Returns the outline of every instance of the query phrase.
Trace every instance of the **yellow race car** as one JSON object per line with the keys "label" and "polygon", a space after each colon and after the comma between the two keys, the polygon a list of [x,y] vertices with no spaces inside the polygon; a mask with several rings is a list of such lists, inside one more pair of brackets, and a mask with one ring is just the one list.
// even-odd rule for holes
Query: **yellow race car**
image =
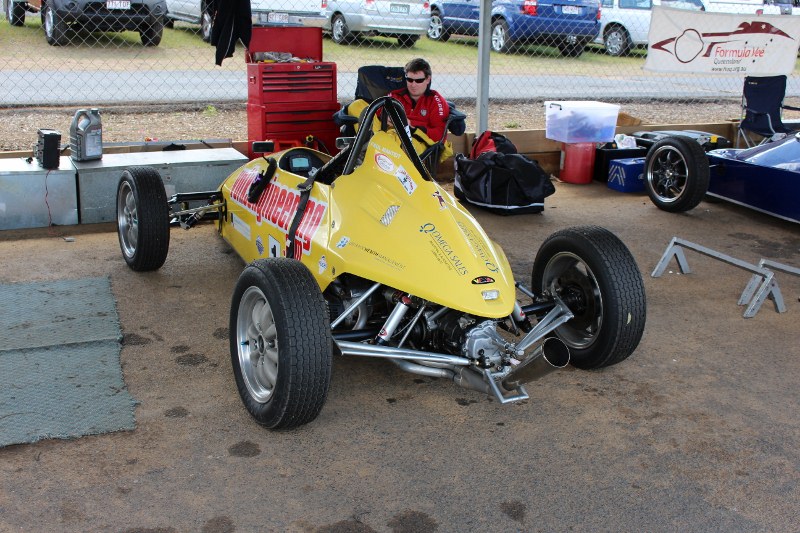
{"label": "yellow race car", "polygon": [[645,291],[639,269],[625,245],[609,231],[595,226],[567,228],[552,234],[540,247],[533,266],[530,289],[514,281],[507,258],[466,209],[432,179],[414,149],[403,108],[392,98],[376,99],[365,111],[356,137],[342,140],[340,153],[332,156],[306,148],[292,148],[250,161],[225,179],[216,191],[178,194],[168,199],[158,172],[150,167],[127,168],[119,182],[117,198],[118,235],[123,255],[130,268],[139,271],[157,270],[166,260],[171,222],[189,228],[202,218],[216,217],[219,233],[247,264],[234,288],[230,316],[230,350],[235,381],[245,407],[257,422],[269,428],[289,428],[312,421],[322,409],[330,385],[333,354],[386,358],[410,373],[447,379],[507,403],[529,398],[523,385],[569,363],[585,369],[611,365],[626,359],[638,346],[646,319]]}

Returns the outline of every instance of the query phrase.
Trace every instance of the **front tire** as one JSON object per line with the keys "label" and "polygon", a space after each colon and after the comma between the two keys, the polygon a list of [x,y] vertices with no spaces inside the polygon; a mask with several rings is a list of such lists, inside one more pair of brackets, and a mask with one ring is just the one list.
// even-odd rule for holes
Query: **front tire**
{"label": "front tire", "polygon": [[493,22],[491,28],[491,49],[496,52],[501,53],[509,53],[512,48],[512,42],[509,36],[509,31],[507,23],[502,19],[498,19]]}
{"label": "front tire", "polygon": [[641,340],[646,319],[646,301],[643,281],[635,260],[623,242],[609,231],[598,226],[580,226],[558,231],[546,239],[537,253],[532,274],[532,286],[535,292],[562,300],[574,314],[574,318],[555,330],[555,335],[570,348],[572,365],[584,369],[600,368],[618,363],[630,356]]}
{"label": "front tire", "polygon": [[13,26],[20,27],[24,25],[25,15],[25,9],[24,5],[13,0],[6,0],[5,7],[5,11],[6,17],[10,25]]}
{"label": "front tire", "polygon": [[444,29],[443,20],[440,12],[434,9],[431,13],[431,17],[427,34],[429,39],[437,41],[446,42],[450,37],[450,33]]}
{"label": "front tire", "polygon": [[606,30],[604,37],[604,44],[606,52],[609,55],[617,57],[628,54],[632,45],[630,37],[626,29],[620,26],[615,26]]}
{"label": "front tire", "polygon": [[233,296],[230,317],[230,348],[234,377],[239,394],[247,410],[258,423],[270,429],[291,428],[310,422],[317,417],[325,402],[331,378],[332,354],[332,340],[327,306],[318,285],[309,270],[299,261],[283,258],[271,258],[256,261],[247,266],[237,281]]}
{"label": "front tire", "polygon": [[118,185],[117,198],[117,226],[119,242],[124,259],[130,268],[135,271],[149,271],[156,270],[164,264],[168,252],[170,236],[169,219],[169,207],[164,186],[158,171],[151,167],[130,167],[123,172]]}
{"label": "front tire", "polygon": [[331,23],[331,38],[334,43],[343,45],[351,43],[354,39],[354,37],[350,31],[344,18],[341,14],[335,14]]}
{"label": "front tire", "polygon": [[68,27],[67,23],[55,11],[51,5],[45,4],[42,15],[44,30],[47,43],[53,46],[62,46],[68,44],[69,40],[67,35]]}
{"label": "front tire", "polygon": [[693,209],[701,202],[709,187],[710,173],[707,156],[700,145],[692,139],[684,136],[672,136],[656,142],[649,150],[646,157],[644,173],[645,188],[652,202],[660,209],[670,212],[683,212]]}

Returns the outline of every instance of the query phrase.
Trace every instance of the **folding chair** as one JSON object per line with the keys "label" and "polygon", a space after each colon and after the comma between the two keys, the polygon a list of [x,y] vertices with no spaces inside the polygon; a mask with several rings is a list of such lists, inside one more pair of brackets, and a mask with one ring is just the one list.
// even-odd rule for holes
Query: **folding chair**
{"label": "folding chair", "polygon": [[[363,100],[369,103],[380,96],[384,96],[397,89],[405,87],[405,72],[403,67],[392,67],[377,65],[368,65],[359,68],[357,74],[357,83],[355,93],[355,100]],[[466,114],[457,110],[454,103],[447,101],[450,111],[446,123],[445,133],[443,137],[420,153],[420,157],[430,172],[432,176],[436,176],[441,155],[445,147],[448,132],[454,135],[462,135],[466,129]],[[343,136],[354,136],[354,127],[358,122],[358,118],[348,114],[347,104],[334,115],[334,121],[340,126]]]}
{"label": "folding chair", "polygon": [[[742,100],[742,116],[737,133],[737,147],[740,136],[748,148],[770,141],[777,134],[785,134],[792,133],[796,130],[787,126],[782,122],[782,110],[787,109],[800,111],[800,108],[789,106],[783,104],[786,90],[787,79],[785,75],[765,77],[745,76]],[[750,134],[756,134],[764,138],[757,142],[752,139]]]}

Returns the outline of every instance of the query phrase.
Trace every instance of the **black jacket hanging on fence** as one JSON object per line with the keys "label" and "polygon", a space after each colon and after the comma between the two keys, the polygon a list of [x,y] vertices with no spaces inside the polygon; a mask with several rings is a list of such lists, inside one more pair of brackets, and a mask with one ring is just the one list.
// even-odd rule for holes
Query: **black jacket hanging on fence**
{"label": "black jacket hanging on fence", "polygon": [[245,47],[249,46],[252,33],[251,7],[249,0],[212,0],[211,11],[213,17],[211,37],[211,44],[216,47],[216,65],[221,65],[224,58],[232,57],[235,50],[236,42],[240,39]]}

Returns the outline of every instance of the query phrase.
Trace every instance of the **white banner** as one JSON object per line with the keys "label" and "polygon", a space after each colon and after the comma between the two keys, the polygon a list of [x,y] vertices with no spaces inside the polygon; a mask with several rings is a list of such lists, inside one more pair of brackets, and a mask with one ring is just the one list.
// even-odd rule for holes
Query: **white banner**
{"label": "white banner", "polygon": [[800,42],[800,16],[771,15],[767,16],[701,12],[653,6],[648,42],[648,52],[644,69],[653,71],[765,76],[778,75],[789,75],[794,71]]}

